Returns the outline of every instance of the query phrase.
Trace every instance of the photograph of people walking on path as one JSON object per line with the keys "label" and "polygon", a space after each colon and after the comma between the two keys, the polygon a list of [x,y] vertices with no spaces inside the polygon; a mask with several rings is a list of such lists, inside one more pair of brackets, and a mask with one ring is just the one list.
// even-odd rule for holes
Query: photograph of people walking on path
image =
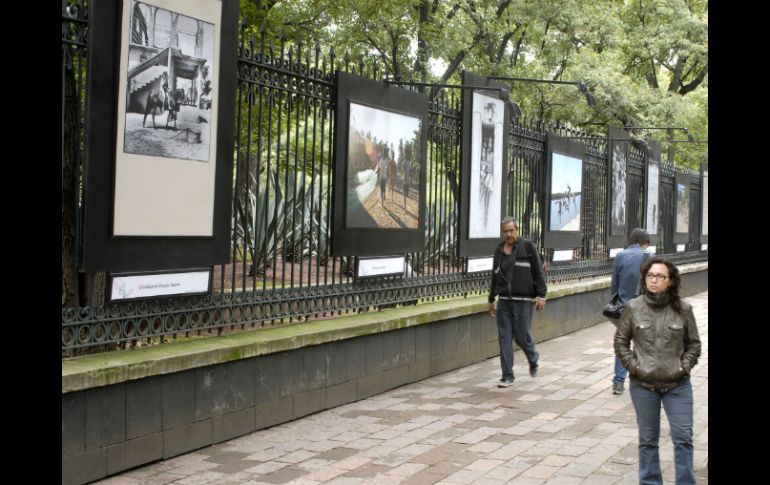
{"label": "photograph of people walking on path", "polygon": [[[420,147],[421,120],[415,117],[350,102],[348,141],[346,208],[346,228],[380,228],[417,229],[420,203],[419,197]],[[409,190],[411,185],[415,185],[414,190]]]}
{"label": "photograph of people walking on path", "polygon": [[499,236],[499,222],[501,216],[503,129],[504,103],[499,99],[493,98],[474,91],[473,96],[470,187],[469,206],[469,238],[495,238]]}
{"label": "photograph of people walking on path", "polygon": [[582,160],[578,158],[564,155],[553,151],[552,158],[552,168],[550,210],[550,223],[549,227],[551,231],[580,231],[580,222],[582,175]]}

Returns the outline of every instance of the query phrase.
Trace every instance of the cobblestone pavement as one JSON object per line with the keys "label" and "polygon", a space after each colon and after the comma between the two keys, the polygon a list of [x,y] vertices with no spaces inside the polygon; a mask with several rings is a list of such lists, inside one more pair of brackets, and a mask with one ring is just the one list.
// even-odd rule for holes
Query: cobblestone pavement
{"label": "cobblestone pavement", "polygon": [[[366,484],[518,484],[522,485],[637,484],[637,428],[628,390],[618,397],[610,392],[613,372],[612,323],[605,322],[537,345],[541,355],[539,376],[530,379],[523,353],[515,351],[515,384],[508,388],[495,387],[501,373],[497,357],[355,402],[160,462],[153,463],[98,482],[107,485],[150,484],[281,484],[312,485],[322,483],[345,485]],[[703,343],[702,354],[692,378],[695,400],[695,462],[699,485],[707,484],[708,434],[708,291],[686,299],[692,303]],[[662,416],[660,453],[665,483],[674,484],[673,450],[667,420]]]}

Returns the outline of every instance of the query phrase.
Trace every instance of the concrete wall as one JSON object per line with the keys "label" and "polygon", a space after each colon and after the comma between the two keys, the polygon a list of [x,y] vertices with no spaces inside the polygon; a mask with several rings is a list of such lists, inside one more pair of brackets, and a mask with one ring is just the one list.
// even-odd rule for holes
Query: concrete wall
{"label": "concrete wall", "polygon": [[173,456],[373,395],[494,356],[498,351],[495,321],[483,314],[453,319],[225,363],[64,394],[62,398],[62,470],[64,483],[84,483],[148,462]]}
{"label": "concrete wall", "polygon": [[[353,401],[499,355],[495,321],[485,313],[486,297],[388,310],[327,321],[254,331],[242,336],[206,339],[207,350],[201,350],[200,342],[183,343],[63,361],[62,400],[62,484],[81,484],[150,462],[171,457]],[[606,320],[599,312],[609,298],[608,277],[566,285],[552,285],[545,311],[534,313],[533,333],[537,341],[548,340]],[[686,295],[708,290],[708,264],[702,264],[700,270],[683,274]],[[331,324],[336,330],[323,333]]]}

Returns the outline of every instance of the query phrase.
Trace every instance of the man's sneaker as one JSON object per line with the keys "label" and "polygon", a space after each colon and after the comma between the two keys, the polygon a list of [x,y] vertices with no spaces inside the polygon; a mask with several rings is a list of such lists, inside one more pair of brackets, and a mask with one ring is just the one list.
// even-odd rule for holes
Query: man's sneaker
{"label": "man's sneaker", "polygon": [[614,394],[618,395],[623,393],[625,389],[624,388],[624,384],[623,382],[613,381],[613,385],[612,388],[613,394]]}
{"label": "man's sneaker", "polygon": [[511,377],[505,377],[501,379],[498,382],[497,386],[502,388],[505,387],[510,387],[513,383],[515,378]]}
{"label": "man's sneaker", "polygon": [[536,377],[538,373],[539,367],[540,366],[536,363],[530,363],[529,368],[529,373],[532,378]]}

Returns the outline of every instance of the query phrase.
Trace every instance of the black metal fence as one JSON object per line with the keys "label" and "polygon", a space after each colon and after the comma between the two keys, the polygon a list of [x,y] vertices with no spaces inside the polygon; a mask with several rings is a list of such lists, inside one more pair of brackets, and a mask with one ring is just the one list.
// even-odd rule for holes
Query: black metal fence
{"label": "black metal fence", "polygon": [[[343,314],[456,296],[483,294],[487,289],[489,274],[464,274],[465,259],[457,256],[459,208],[461,113],[459,89],[434,89],[429,107],[430,125],[426,168],[426,230],[424,251],[406,255],[408,266],[405,276],[354,281],[355,257],[330,257],[332,162],[334,155],[335,70],[339,69],[376,79],[383,77],[376,64],[321,54],[320,46],[307,47],[300,42],[270,45],[265,38],[241,38],[236,76],[238,80],[231,262],[214,268],[213,292],[208,296],[103,304],[104,275],[77,273],[82,203],[81,176],[83,169],[84,124],[97,121],[83,118],[87,20],[83,1],[62,1],[62,223],[62,355],[154,344],[177,338],[205,335],[311,319],[331,318]],[[508,214],[519,219],[523,235],[538,243],[542,240],[545,201],[545,138],[549,131],[566,136],[586,136],[578,131],[525,120],[513,123],[509,137]],[[605,139],[587,141],[587,158],[584,166],[582,216],[584,239],[572,262],[549,263],[548,277],[551,282],[609,274],[611,267],[606,242],[607,148]],[[628,168],[628,228],[642,226],[645,152],[632,148]],[[673,253],[674,168],[663,165],[661,172],[661,215],[664,237],[657,253]],[[700,196],[691,197],[691,239],[688,252],[669,255],[679,262],[705,260],[707,255],[698,251]],[[698,182],[690,188],[699,194]],[[553,256],[544,250],[547,262]]]}

